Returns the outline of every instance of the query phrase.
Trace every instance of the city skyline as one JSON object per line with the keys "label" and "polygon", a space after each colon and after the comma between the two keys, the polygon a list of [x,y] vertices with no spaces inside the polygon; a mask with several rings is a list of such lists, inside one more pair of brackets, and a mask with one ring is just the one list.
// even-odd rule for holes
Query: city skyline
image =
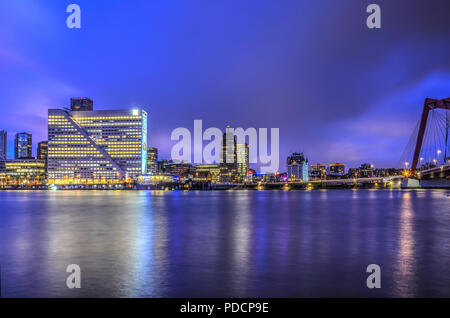
{"label": "city skyline", "polygon": [[[158,162],[163,161],[174,163],[189,164],[194,166],[199,164],[202,165],[225,163],[229,161],[237,165],[234,168],[242,175],[245,173],[243,171],[255,170],[253,168],[259,165],[254,163],[249,167],[249,150],[250,146],[247,142],[243,143],[236,143],[236,136],[228,130],[233,128],[228,125],[223,132],[220,157],[220,161],[209,163],[207,161],[197,162],[192,161],[192,157],[187,161],[176,158],[160,158],[160,160],[155,160],[158,156],[158,148],[148,145],[147,112],[142,108],[138,108],[134,107],[127,110],[107,109],[94,110],[93,105],[93,100],[87,97],[70,97],[70,107],[65,107],[58,109],[49,109],[48,129],[53,125],[52,119],[54,116],[50,116],[51,111],[60,114],[85,114],[81,116],[91,116],[91,114],[99,114],[96,116],[110,116],[114,114],[131,115],[138,115],[141,111],[145,118],[145,127],[142,133],[142,145],[141,145],[143,155],[142,170],[147,169],[146,173],[156,168]],[[3,160],[38,159],[43,159],[42,155],[46,156],[47,151],[46,148],[50,139],[50,133],[54,134],[49,130],[47,134],[48,139],[37,142],[36,150],[32,145],[32,134],[25,131],[14,135],[13,148],[14,158],[3,158]],[[322,168],[324,174],[326,169],[331,174],[338,172],[333,170],[333,166],[341,166],[342,170],[341,175],[346,172],[345,168],[346,164],[335,160],[328,162],[311,162],[311,170],[310,172],[306,153],[306,173],[312,173],[319,172]],[[375,167],[374,163],[366,162],[360,162],[353,166],[347,166],[349,170],[349,175],[351,170],[355,170],[367,165],[374,169],[388,170],[393,169],[399,170],[404,169],[408,169],[411,163],[402,161],[399,166]],[[278,169],[268,173],[284,173],[291,174],[290,170],[291,168],[289,162],[292,161],[291,156],[303,155],[303,152],[299,153],[295,151],[288,154],[286,165],[281,164]],[[438,149],[434,160],[425,162],[423,157],[420,158],[420,164],[431,165],[441,162],[436,159],[443,151]],[[5,147],[4,141],[7,135],[7,131],[1,129],[2,136],[2,141],[1,145],[2,149],[7,148],[7,153],[10,153],[9,147]],[[231,138],[234,150],[228,149],[231,144],[229,146],[226,136],[231,133]],[[444,114],[443,120],[447,121],[446,126],[448,131],[448,123],[449,119],[448,114]],[[26,149],[25,153],[20,155],[23,151],[19,145],[23,142]],[[433,103],[437,100],[427,98],[425,103]],[[407,145],[406,150],[412,151],[411,145]],[[428,134],[433,135],[440,132],[433,131]],[[416,133],[414,131],[411,137],[417,138]],[[447,103],[447,99],[439,101],[441,103]],[[429,125],[435,125],[437,122],[430,122]],[[151,159],[146,155],[151,153]],[[18,144],[20,138],[24,139]],[[105,123],[107,130],[109,125]],[[445,145],[442,149],[448,148]],[[97,129],[93,131],[97,134]],[[445,165],[445,160],[443,157],[443,162]],[[299,172],[294,173],[298,176]],[[445,109],[449,106],[443,106]],[[110,119],[116,119],[114,116]],[[153,153],[156,152],[156,158]],[[203,147],[205,142],[203,139]],[[94,138],[101,138],[97,136]],[[280,161],[283,162],[284,158]],[[421,151],[427,151],[423,149]],[[191,151],[193,150],[191,146]],[[243,162],[248,162],[243,164]]]}
{"label": "city skyline", "polygon": [[[14,158],[7,157],[1,159],[4,161],[11,161],[24,159],[41,160],[47,160],[48,150],[48,142],[54,138],[55,118],[61,117],[61,115],[70,117],[77,114],[87,118],[95,114],[99,116],[117,116],[114,114],[131,115],[138,115],[141,111],[145,116],[145,121],[147,121],[147,115],[144,109],[132,108],[125,110],[111,110],[103,109],[94,111],[92,99],[85,97],[70,97],[70,110],[67,106],[63,109],[48,109],[49,112],[47,140],[38,141],[36,149],[30,146],[32,138],[32,134],[25,132],[15,134],[14,141]],[[147,168],[145,174],[157,174],[156,168],[158,163],[165,161],[172,164],[188,164],[194,167],[198,165],[203,166],[225,164],[230,160],[234,168],[239,175],[244,175],[254,169],[249,164],[249,145],[247,142],[243,143],[236,143],[236,136],[229,132],[230,126],[228,125],[223,133],[221,150],[219,162],[206,163],[205,161],[196,164],[191,161],[187,161],[171,158],[160,158],[158,161],[158,148],[146,144],[147,138],[143,137],[141,147],[146,155],[146,158],[142,157],[142,169]],[[17,139],[24,134],[27,139],[27,155],[18,159],[18,149]],[[290,175],[290,163],[292,156],[300,155],[304,155],[294,152],[288,155],[286,166],[281,164],[278,170],[273,172],[268,172],[268,174],[279,173]],[[314,164],[312,166],[323,166],[324,168],[341,165],[345,174],[345,164],[336,162]],[[231,134],[232,145],[228,145],[227,134]],[[7,131],[1,130],[3,138],[6,138]],[[306,173],[309,174],[308,162],[307,158]],[[114,125],[114,123],[106,124],[106,129],[110,128],[109,125]],[[299,177],[297,172],[295,179],[307,179]],[[102,138],[99,136],[94,136],[94,143],[96,143],[95,138]],[[369,163],[359,163],[363,166]],[[382,169],[387,169],[387,167],[379,167]],[[60,119],[56,119],[58,125]],[[226,149],[230,146],[234,149]],[[66,122],[62,127],[66,127]],[[4,142],[1,147],[5,147]],[[94,129],[95,134],[98,131]],[[349,169],[358,169],[355,167]],[[109,118],[116,120],[114,117]],[[374,168],[373,164],[369,165]],[[257,174],[265,174],[261,172]]]}
{"label": "city skyline", "polygon": [[[33,156],[36,156],[37,143],[46,139],[46,109],[67,107],[69,97],[86,95],[96,101],[99,109],[117,109],[141,106],[149,112],[149,146],[158,148],[160,158],[170,158],[170,132],[177,127],[191,127],[194,119],[203,119],[206,125],[218,127],[280,127],[280,163],[291,153],[297,151],[306,152],[312,164],[341,162],[350,167],[367,161],[378,167],[398,166],[398,160],[419,118],[424,96],[447,97],[450,83],[450,44],[436,40],[445,35],[450,23],[444,14],[449,4],[443,1],[426,4],[413,1],[392,3],[383,1],[383,28],[369,31],[364,26],[365,4],[345,4],[329,1],[313,4],[300,1],[288,1],[283,6],[267,1],[230,2],[210,5],[201,1],[190,2],[191,11],[185,10],[186,4],[140,3],[129,9],[123,2],[111,5],[78,1],[83,13],[83,24],[81,30],[70,30],[65,27],[65,5],[46,1],[21,6],[14,1],[3,1],[1,5],[0,33],[5,40],[0,45],[0,65],[5,70],[1,82],[3,101],[1,105],[0,129],[8,130],[8,157],[13,158],[13,140],[15,133],[25,131],[33,134]],[[420,19],[424,15],[432,15],[434,19]]]}

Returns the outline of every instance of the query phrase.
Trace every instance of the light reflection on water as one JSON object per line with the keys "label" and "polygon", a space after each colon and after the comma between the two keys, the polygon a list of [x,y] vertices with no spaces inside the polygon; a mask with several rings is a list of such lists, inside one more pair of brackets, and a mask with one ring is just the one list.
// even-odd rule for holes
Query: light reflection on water
{"label": "light reflection on water", "polygon": [[415,272],[415,254],[414,226],[413,222],[414,212],[412,205],[411,192],[404,192],[400,214],[400,226],[398,238],[399,244],[399,249],[397,256],[396,270],[394,272],[397,277],[395,279],[396,284],[395,288],[397,293],[409,297],[413,297],[416,290],[414,278]]}
{"label": "light reflection on water", "polygon": [[[329,190],[325,191],[226,191],[222,192],[146,191],[84,191],[0,192],[0,230],[3,297],[49,297],[287,297],[324,296],[341,297],[345,296],[362,297],[390,296],[399,297],[429,296],[450,297],[450,215],[449,200],[444,191],[356,190]],[[79,264],[82,270],[82,289],[69,291],[65,286],[66,265]],[[366,289],[366,265],[379,264],[382,270],[382,287],[379,291]]]}

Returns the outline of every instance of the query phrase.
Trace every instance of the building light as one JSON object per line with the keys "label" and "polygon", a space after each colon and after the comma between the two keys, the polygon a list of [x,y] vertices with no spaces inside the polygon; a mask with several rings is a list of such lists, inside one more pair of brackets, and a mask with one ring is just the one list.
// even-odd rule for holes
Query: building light
{"label": "building light", "polygon": [[133,117],[134,116],[138,116],[139,114],[139,110],[137,109],[133,109],[132,112]]}

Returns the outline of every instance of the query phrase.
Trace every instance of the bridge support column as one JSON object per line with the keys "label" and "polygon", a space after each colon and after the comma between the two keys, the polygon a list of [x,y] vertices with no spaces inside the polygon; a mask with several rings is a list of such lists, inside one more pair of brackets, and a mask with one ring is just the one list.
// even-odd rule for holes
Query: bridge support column
{"label": "bridge support column", "polygon": [[402,181],[402,188],[421,188],[420,183],[418,179],[404,178]]}

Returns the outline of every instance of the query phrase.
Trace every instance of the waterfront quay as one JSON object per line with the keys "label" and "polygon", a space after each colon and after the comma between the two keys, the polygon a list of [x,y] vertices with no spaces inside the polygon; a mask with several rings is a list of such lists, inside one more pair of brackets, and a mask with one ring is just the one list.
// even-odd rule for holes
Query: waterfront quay
{"label": "waterfront quay", "polygon": [[401,176],[344,179],[326,180],[312,180],[308,182],[254,182],[232,183],[213,183],[210,181],[202,181],[179,178],[175,176],[157,176],[157,181],[153,179],[141,180],[112,184],[61,184],[57,185],[53,184],[31,184],[27,183],[17,184],[0,184],[0,190],[163,190],[167,191],[176,190],[203,190],[207,191],[216,190],[302,190],[329,189],[390,189],[413,188],[450,188],[450,181],[441,179],[433,180],[421,180],[408,178]]}

